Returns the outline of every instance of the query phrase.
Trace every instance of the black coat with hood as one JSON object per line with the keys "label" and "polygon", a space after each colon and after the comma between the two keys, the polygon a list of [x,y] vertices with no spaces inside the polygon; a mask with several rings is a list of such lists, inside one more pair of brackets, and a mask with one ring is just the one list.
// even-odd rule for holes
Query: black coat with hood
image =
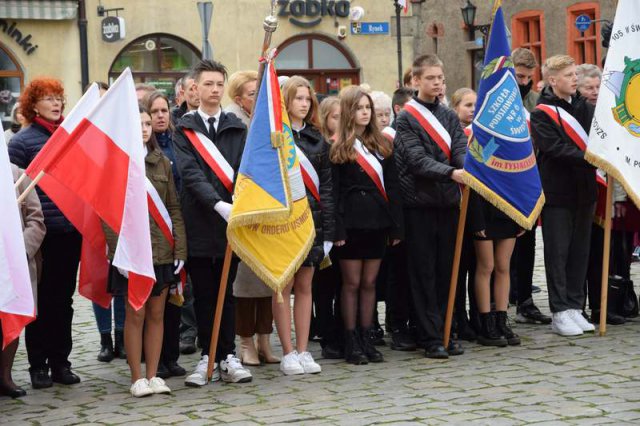
{"label": "black coat with hood", "polygon": [[315,226],[316,235],[314,243],[306,261],[316,266],[321,262],[324,256],[323,241],[333,242],[335,233],[335,213],[332,180],[332,170],[329,158],[329,145],[318,130],[312,126],[307,124],[299,131],[293,131],[295,143],[305,155],[312,165],[318,175],[320,186],[319,190],[320,202],[307,190],[307,196]]}
{"label": "black coat with hood", "polygon": [[[227,222],[213,208],[220,200],[232,204],[232,193],[229,192],[193,146],[184,133],[184,129],[196,130],[207,135],[206,127],[197,110],[184,115],[177,124],[174,136],[174,144],[179,171],[182,180],[181,203],[187,236],[188,256],[193,257],[210,257],[219,258],[224,257],[227,241],[226,234]],[[237,176],[247,134],[247,128],[235,115],[221,112],[219,123],[214,143],[234,170],[234,183]]]}
{"label": "black coat with hood", "polygon": [[[557,124],[543,111],[536,109],[531,114],[531,129],[533,140],[538,152],[537,161],[547,206],[570,207],[590,205],[596,202],[597,194],[595,168],[584,159],[584,153],[570,138],[561,127]],[[572,97],[570,103],[556,96],[550,87],[545,87],[537,103],[564,109],[576,119],[588,134],[595,108],[590,104],[578,93]]]}

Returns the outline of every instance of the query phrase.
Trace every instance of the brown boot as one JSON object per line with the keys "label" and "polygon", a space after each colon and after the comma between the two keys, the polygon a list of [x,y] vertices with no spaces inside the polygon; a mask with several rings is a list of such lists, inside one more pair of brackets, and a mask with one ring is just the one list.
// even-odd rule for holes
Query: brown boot
{"label": "brown boot", "polygon": [[252,366],[256,366],[260,365],[260,361],[254,342],[253,337],[244,337],[240,336],[240,358],[241,362],[245,365]]}
{"label": "brown boot", "polygon": [[272,349],[270,343],[270,334],[258,334],[258,340],[257,338],[259,356],[262,361],[268,364],[275,364],[280,363],[281,360],[272,353]]}

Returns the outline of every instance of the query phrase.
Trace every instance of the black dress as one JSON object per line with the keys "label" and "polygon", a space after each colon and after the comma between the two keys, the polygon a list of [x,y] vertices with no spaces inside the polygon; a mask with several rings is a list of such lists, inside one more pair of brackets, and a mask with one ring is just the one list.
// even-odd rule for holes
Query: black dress
{"label": "black dress", "polygon": [[[512,238],[516,238],[522,228],[504,213],[492,205],[476,192],[471,190],[469,203],[468,216],[468,231],[472,234],[474,239],[483,241],[490,240],[500,240]],[[484,230],[486,237],[477,236],[476,233]]]}
{"label": "black dress", "polygon": [[[151,292],[151,296],[160,296],[163,290],[168,287],[174,288],[180,280],[180,276],[173,273],[175,267],[171,264],[165,264],[161,265],[154,265],[154,272],[156,277],[156,281]],[[109,270],[107,290],[115,296],[126,296],[128,291],[128,278],[122,275],[115,266],[111,264]]]}
{"label": "black dress", "polygon": [[370,177],[356,161],[333,165],[333,184],[336,197],[336,240],[346,240],[345,245],[334,248],[336,257],[340,259],[383,259],[388,240],[403,239],[403,218],[399,192],[399,184],[397,171],[393,154],[385,159],[375,156],[382,165],[384,182],[388,200],[387,202]]}

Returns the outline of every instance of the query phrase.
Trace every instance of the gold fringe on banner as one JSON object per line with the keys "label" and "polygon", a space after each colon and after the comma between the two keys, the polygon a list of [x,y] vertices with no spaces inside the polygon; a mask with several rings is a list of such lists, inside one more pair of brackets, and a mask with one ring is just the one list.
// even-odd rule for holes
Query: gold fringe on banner
{"label": "gold fringe on banner", "polygon": [[608,174],[609,174],[622,185],[624,189],[627,194],[632,200],[638,209],[640,209],[640,195],[635,193],[624,177],[617,168],[610,163],[606,160],[598,156],[587,150],[585,153],[585,158],[588,162],[597,167],[603,170]]}

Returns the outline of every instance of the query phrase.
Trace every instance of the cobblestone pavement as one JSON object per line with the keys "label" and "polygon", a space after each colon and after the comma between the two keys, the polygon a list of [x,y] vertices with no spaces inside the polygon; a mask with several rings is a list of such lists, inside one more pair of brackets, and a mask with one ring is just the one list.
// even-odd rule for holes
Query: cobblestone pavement
{"label": "cobblestone pavement", "polygon": [[[179,424],[200,425],[221,423],[244,424],[268,423],[317,424],[488,424],[492,425],[521,424],[553,425],[560,424],[640,424],[640,318],[622,326],[609,326],[606,338],[587,335],[575,338],[564,338],[551,334],[549,326],[516,326],[516,330],[523,338],[523,346],[500,349],[467,344],[465,355],[445,361],[428,360],[419,352],[397,352],[384,348],[385,364],[354,366],[338,361],[319,360],[324,370],[320,375],[283,377],[276,365],[253,367],[254,381],[247,384],[223,384],[219,382],[199,389],[185,388],[182,377],[167,380],[173,394],[134,400],[128,393],[129,380],[127,364],[119,359],[105,365],[96,361],[99,339],[89,301],[77,297],[75,302],[73,368],[82,378],[82,384],[69,387],[60,386],[38,391],[30,389],[24,347],[22,343],[14,367],[14,379],[28,390],[28,396],[18,400],[0,398],[0,424],[45,424],[49,426],[79,424]],[[543,263],[538,258],[535,279],[544,291],[536,296],[539,307],[548,312]],[[180,362],[188,371],[196,365],[197,355],[181,356]],[[640,283],[640,267],[637,263],[633,268],[636,283]],[[311,343],[311,352],[320,359],[319,344]]]}

